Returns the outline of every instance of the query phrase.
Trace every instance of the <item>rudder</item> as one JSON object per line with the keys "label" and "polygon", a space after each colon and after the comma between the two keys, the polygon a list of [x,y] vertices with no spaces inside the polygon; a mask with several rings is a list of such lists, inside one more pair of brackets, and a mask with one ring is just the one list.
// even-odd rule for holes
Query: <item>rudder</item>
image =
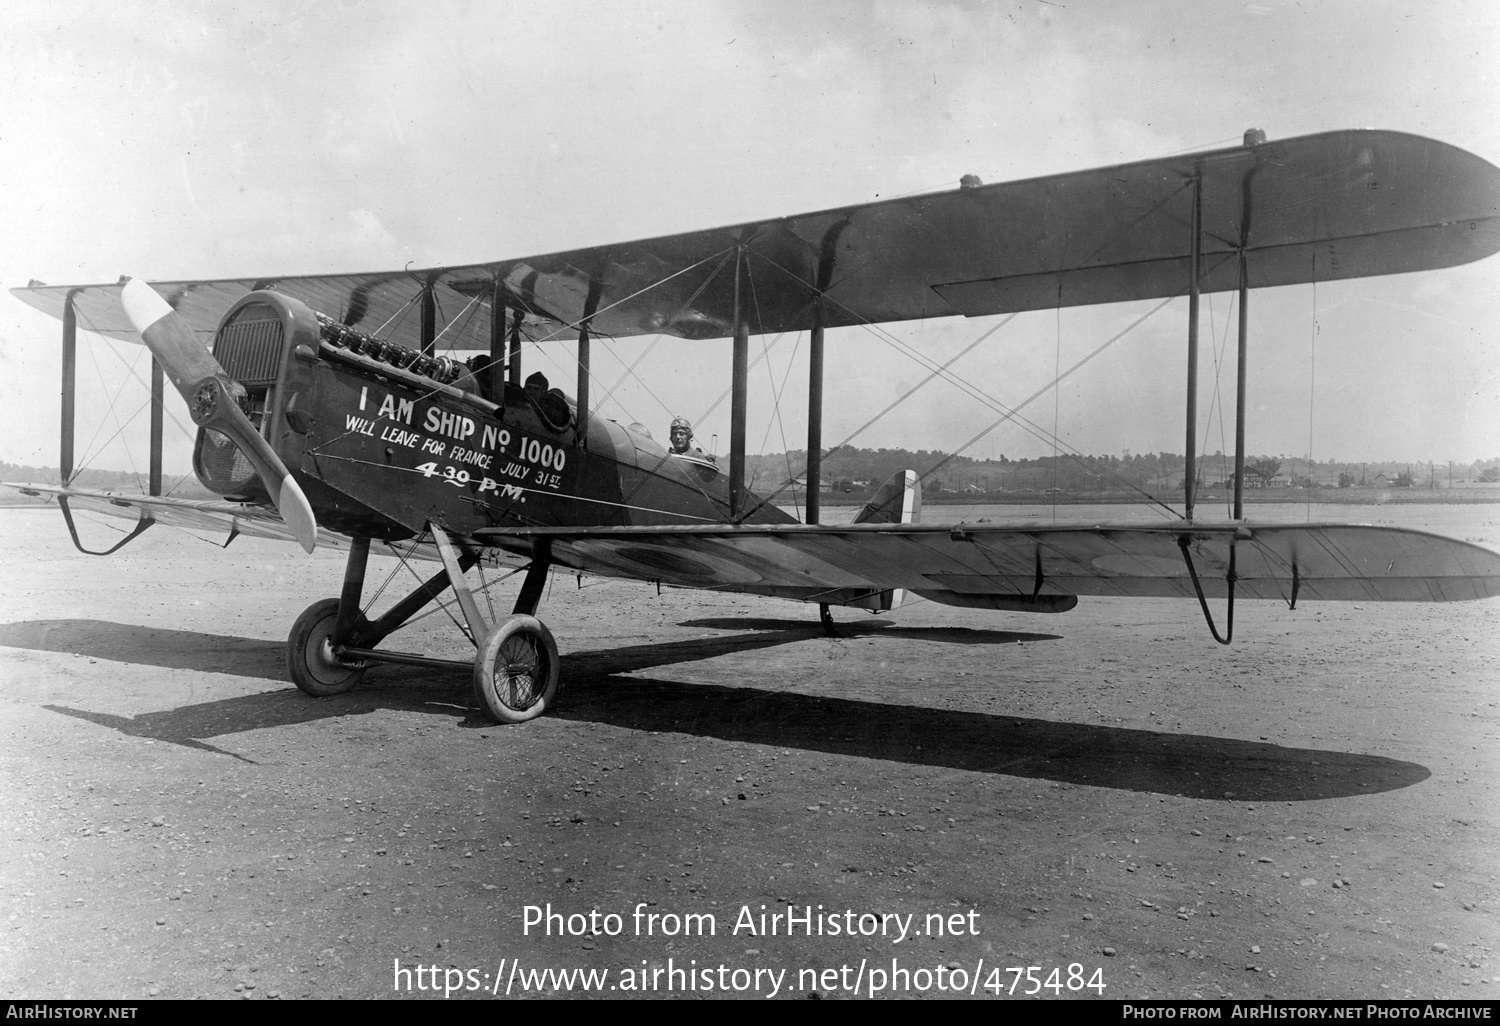
{"label": "rudder", "polygon": [[[853,524],[880,523],[920,523],[922,491],[920,478],[914,470],[907,469],[896,473],[882,485],[873,498],[858,511],[853,519]],[[906,589],[892,589],[849,604],[876,612],[886,611],[900,606],[905,599]]]}

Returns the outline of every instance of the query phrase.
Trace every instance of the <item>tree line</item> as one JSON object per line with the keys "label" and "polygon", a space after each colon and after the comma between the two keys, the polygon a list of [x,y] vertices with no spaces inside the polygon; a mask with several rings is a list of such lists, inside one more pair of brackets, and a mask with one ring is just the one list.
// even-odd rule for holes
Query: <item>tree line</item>
{"label": "tree line", "polygon": [[[1015,493],[1080,492],[1154,492],[1182,486],[1186,463],[1184,455],[1164,452],[1074,456],[1065,454],[1012,460],[1003,454],[993,459],[978,459],[930,450],[844,448],[824,457],[821,476],[825,490],[858,492],[871,490],[899,471],[912,468],[924,477],[924,488],[930,495],[944,492]],[[1419,488],[1500,482],[1500,457],[1459,464],[1446,461],[1365,461],[1315,460],[1282,454],[1246,456],[1246,487],[1335,488]],[[806,451],[747,456],[747,475],[752,489],[765,492],[791,478],[803,479],[806,465]],[[1233,456],[1217,453],[1197,459],[1197,482],[1206,488],[1233,486]]]}

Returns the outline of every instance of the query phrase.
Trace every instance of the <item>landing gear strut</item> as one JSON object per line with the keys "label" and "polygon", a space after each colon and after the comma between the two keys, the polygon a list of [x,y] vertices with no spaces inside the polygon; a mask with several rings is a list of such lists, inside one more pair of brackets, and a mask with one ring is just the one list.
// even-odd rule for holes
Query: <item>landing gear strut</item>
{"label": "landing gear strut", "polygon": [[[469,669],[478,705],[490,716],[501,723],[519,723],[539,716],[554,704],[561,676],[557,646],[549,629],[535,616],[550,564],[550,548],[544,540],[537,544],[513,614],[492,627],[484,617],[463,574],[480,560],[474,551],[457,545],[440,526],[429,525],[444,568],[376,620],[367,620],[359,610],[370,543],[368,538],[353,539],[341,597],[317,601],[300,615],[289,634],[286,659],[289,674],[300,689],[316,698],[337,695],[353,689],[373,662]],[[451,586],[478,650],[474,660],[466,661],[385,650],[374,647]]]}

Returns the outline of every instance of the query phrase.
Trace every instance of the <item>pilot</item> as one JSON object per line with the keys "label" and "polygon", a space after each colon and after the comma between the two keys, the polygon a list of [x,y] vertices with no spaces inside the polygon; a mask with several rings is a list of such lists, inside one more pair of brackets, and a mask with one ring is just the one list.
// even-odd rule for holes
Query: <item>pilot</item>
{"label": "pilot", "polygon": [[707,460],[711,462],[716,462],[716,457],[707,454],[699,447],[692,444],[693,433],[690,421],[684,417],[678,416],[672,420],[669,428],[670,450],[672,454],[681,456]]}

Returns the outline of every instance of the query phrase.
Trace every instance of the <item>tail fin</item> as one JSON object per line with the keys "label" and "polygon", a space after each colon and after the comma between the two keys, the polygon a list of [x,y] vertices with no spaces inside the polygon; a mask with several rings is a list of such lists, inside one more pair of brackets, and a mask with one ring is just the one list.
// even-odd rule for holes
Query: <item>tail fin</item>
{"label": "tail fin", "polygon": [[[920,479],[915,471],[908,469],[892,476],[877,492],[873,498],[858,511],[853,520],[853,524],[878,523],[919,523],[921,510],[921,488]],[[898,607],[903,603],[906,593],[904,589],[892,589],[849,604],[876,612],[885,611]]]}
{"label": "tail fin", "polygon": [[858,511],[853,520],[853,524],[872,523],[920,523],[921,493],[920,479],[914,470],[905,470],[893,475],[877,492],[873,498]]}

